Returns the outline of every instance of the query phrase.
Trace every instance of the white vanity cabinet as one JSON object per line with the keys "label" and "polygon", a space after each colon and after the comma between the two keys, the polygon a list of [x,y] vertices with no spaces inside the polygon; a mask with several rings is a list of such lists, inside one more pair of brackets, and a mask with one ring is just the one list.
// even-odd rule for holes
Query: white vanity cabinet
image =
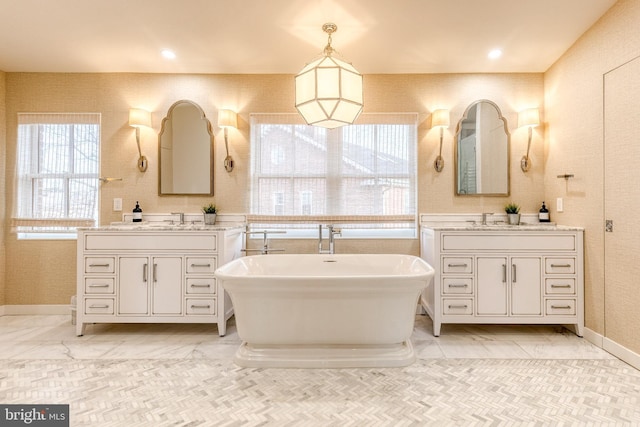
{"label": "white vanity cabinet", "polygon": [[77,335],[84,335],[86,324],[95,323],[217,323],[220,337],[226,334],[226,321],[234,314],[230,298],[217,284],[214,274],[217,267],[241,256],[243,227],[219,227],[215,226],[147,228],[122,226],[85,229],[78,230],[77,263]]}
{"label": "white vanity cabinet", "polygon": [[582,337],[584,321],[583,231],[577,228],[563,227],[458,227],[421,227],[421,257],[431,264],[436,271],[433,282],[426,288],[421,297],[421,305],[433,321],[434,335],[439,336],[442,323],[508,324],[574,324],[576,334]]}

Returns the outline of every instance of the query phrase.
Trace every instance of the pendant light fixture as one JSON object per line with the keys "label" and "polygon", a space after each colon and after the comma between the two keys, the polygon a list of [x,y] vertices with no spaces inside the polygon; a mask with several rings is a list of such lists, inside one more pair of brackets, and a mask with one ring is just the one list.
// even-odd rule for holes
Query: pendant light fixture
{"label": "pendant light fixture", "polygon": [[353,123],[363,110],[363,76],[350,64],[332,56],[335,51],[331,45],[333,33],[337,31],[337,26],[332,23],[325,23],[322,28],[324,32],[328,34],[328,43],[324,49],[322,57],[306,65],[295,78],[295,107],[308,124],[328,128],[334,128]]}

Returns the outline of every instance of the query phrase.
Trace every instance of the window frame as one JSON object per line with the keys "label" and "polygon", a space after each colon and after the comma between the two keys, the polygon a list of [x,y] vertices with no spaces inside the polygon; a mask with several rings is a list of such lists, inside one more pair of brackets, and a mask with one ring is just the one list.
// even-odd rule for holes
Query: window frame
{"label": "window frame", "polygon": [[[101,118],[99,113],[18,113],[17,129],[16,180],[16,197],[12,222],[12,230],[16,232],[18,240],[71,240],[77,238],[77,228],[95,226],[99,220],[99,203],[100,191],[99,184],[101,140]],[[43,157],[50,141],[45,140],[54,132],[42,132],[45,126],[61,126],[65,131],[60,139],[64,145],[64,159],[54,164],[57,169],[52,171],[44,170]],[[94,188],[80,194],[90,194],[95,202],[91,217],[72,216],[73,202],[77,190],[73,188],[74,180]],[[60,180],[60,184],[56,185],[56,189],[61,195],[62,201],[55,205],[55,215],[47,215],[46,208],[38,194],[46,193],[47,180]],[[90,149],[83,152],[85,155],[93,157],[83,165],[78,164],[75,160],[79,147],[88,142]],[[78,133],[79,126],[95,126],[95,129],[88,129],[82,133]],[[86,166],[85,170],[74,171],[80,166]],[[84,138],[88,135],[92,137],[88,140]]]}
{"label": "window frame", "polygon": [[[325,158],[330,157],[330,150],[341,150],[333,155],[334,163],[327,161],[325,174],[296,174],[295,168],[283,174],[263,173],[260,163],[263,156],[260,135],[262,125],[277,125],[294,126],[291,135],[295,135],[295,126],[308,126],[295,114],[269,114],[257,113],[251,115],[251,149],[250,204],[248,218],[249,226],[253,229],[273,228],[287,230],[287,234],[274,235],[274,238],[317,238],[317,223],[341,225],[343,231],[342,238],[374,239],[387,238],[414,239],[418,238],[417,221],[418,199],[417,195],[418,117],[417,113],[362,114],[355,125],[373,125],[373,132],[380,132],[381,127],[376,125],[408,125],[406,141],[407,145],[406,173],[393,175],[390,179],[402,179],[408,183],[410,196],[399,205],[413,205],[401,207],[413,211],[404,215],[381,214],[377,215],[346,215],[330,211],[325,214],[307,215],[306,213],[282,215],[257,211],[257,201],[261,194],[260,181],[264,178],[282,179],[291,181],[318,178],[326,179],[326,194],[324,198],[312,191],[309,197],[314,203],[318,199],[328,200],[332,198],[339,200],[341,196],[340,184],[343,179],[350,178],[361,180],[367,177],[357,174],[337,173],[333,170],[339,162],[344,162],[342,128],[321,131],[326,132],[325,141],[317,143],[326,145]],[[299,203],[301,211],[304,190],[290,184],[290,192],[294,198],[298,195],[301,200],[288,200],[294,206]],[[368,178],[377,183],[381,178],[389,180],[390,175],[384,175],[375,170]],[[374,162],[382,155],[380,150],[381,140],[376,136],[375,141],[376,148]]]}

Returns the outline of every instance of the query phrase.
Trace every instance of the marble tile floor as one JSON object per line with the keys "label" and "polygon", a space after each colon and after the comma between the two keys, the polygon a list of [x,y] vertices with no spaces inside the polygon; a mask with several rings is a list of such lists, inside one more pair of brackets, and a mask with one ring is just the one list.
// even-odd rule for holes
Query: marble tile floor
{"label": "marble tile floor", "polygon": [[418,359],[411,367],[378,369],[254,369],[237,367],[231,360],[240,342],[231,318],[226,337],[218,337],[216,325],[196,324],[89,324],[84,337],[77,337],[69,316],[0,316],[0,403],[70,403],[73,425],[129,426],[290,425],[580,425],[640,425],[640,372],[564,328],[556,326],[443,325],[441,337],[433,337],[429,316],[417,316],[412,340]]}

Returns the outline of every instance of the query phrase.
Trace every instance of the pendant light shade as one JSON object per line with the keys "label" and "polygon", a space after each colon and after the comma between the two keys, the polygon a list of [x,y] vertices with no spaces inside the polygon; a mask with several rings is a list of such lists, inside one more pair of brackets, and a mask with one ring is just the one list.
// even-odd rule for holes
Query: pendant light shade
{"label": "pendant light shade", "polygon": [[333,24],[325,24],[322,29],[329,34],[328,43],[324,50],[323,57],[312,62],[304,67],[295,78],[295,105],[298,111],[308,124],[328,128],[334,128],[353,123],[362,111],[363,107],[363,77],[351,64],[331,56],[334,51],[331,45],[331,34],[337,30],[337,26]]}

